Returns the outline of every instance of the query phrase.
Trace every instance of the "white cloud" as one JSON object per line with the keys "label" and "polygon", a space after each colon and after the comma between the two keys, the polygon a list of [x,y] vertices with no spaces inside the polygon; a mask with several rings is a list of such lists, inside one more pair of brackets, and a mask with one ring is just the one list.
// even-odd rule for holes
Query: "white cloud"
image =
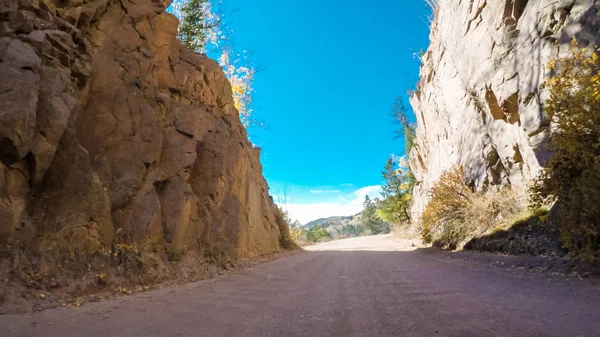
{"label": "white cloud", "polygon": [[302,204],[298,203],[289,203],[281,206],[287,211],[292,219],[300,221],[303,224],[321,218],[333,216],[345,216],[354,215],[360,212],[363,208],[362,204],[366,195],[369,195],[371,198],[378,197],[381,190],[380,185],[374,186],[366,186],[355,191],[348,195],[338,197],[338,201]]}
{"label": "white cloud", "polygon": [[342,191],[338,190],[310,190],[310,192],[316,194],[333,193],[339,193]]}
{"label": "white cloud", "polygon": [[375,185],[373,186],[367,186],[359,189],[354,192],[353,191],[353,195],[357,197],[362,205],[363,200],[367,194],[371,198],[379,196],[379,194],[381,191],[381,186],[379,185]]}

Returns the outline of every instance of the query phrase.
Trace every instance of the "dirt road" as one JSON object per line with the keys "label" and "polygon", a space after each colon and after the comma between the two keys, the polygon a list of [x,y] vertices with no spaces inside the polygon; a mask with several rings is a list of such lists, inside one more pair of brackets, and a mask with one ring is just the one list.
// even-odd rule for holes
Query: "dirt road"
{"label": "dirt road", "polygon": [[90,337],[101,336],[117,337],[124,336],[244,336],[518,336],[600,336],[600,290],[597,280],[582,280],[514,269],[507,270],[482,263],[444,257],[442,253],[430,250],[415,250],[405,242],[396,242],[386,235],[337,241],[311,247],[310,251],[291,256],[222,278],[194,283],[175,288],[163,289],[115,300],[88,304],[78,308],[55,309],[28,315],[0,315],[0,336],[7,336]]}

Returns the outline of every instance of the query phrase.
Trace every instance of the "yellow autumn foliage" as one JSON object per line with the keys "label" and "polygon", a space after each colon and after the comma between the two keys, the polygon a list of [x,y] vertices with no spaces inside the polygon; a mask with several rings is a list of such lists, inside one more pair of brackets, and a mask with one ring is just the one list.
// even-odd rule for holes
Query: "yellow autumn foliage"
{"label": "yellow autumn foliage", "polygon": [[535,182],[530,191],[531,206],[535,208],[545,203],[558,200],[561,239],[564,246],[570,250],[574,255],[586,260],[600,260],[600,189],[600,51],[595,47],[582,47],[574,39],[569,46],[569,55],[552,61],[548,67],[554,76],[547,79],[545,86],[551,95],[545,103],[544,109],[551,123],[553,153],[544,171]]}
{"label": "yellow autumn foliage", "polygon": [[439,180],[431,189],[429,194],[430,200],[421,218],[421,233],[423,241],[427,243],[433,242],[440,246],[454,249],[459,247],[471,238],[484,235],[495,229],[507,227],[524,214],[525,208],[518,195],[508,188],[497,190],[492,189],[484,193],[475,193],[465,184],[464,173],[462,167],[456,166],[443,172]]}

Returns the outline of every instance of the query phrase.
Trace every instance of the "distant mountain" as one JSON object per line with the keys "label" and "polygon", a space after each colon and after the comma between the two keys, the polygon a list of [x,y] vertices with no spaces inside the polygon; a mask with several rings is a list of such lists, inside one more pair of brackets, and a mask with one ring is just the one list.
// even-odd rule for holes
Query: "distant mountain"
{"label": "distant mountain", "polygon": [[338,224],[347,223],[352,220],[355,216],[334,216],[326,218],[322,218],[306,223],[303,227],[307,229],[316,226],[328,227],[334,224]]}
{"label": "distant mountain", "polygon": [[353,216],[335,216],[317,219],[307,223],[303,227],[303,229],[307,230],[313,227],[318,226],[322,227],[328,231],[333,238],[358,236],[362,233],[369,233],[361,224],[361,212]]}
{"label": "distant mountain", "polygon": [[[335,216],[326,218],[322,218],[312,221],[308,223],[303,226],[304,229],[308,229],[315,226],[320,226],[326,229],[334,238],[339,237],[343,235],[358,236],[362,230],[357,231],[357,228],[362,228],[360,225],[360,213],[353,216]],[[352,225],[355,228],[347,228]]]}

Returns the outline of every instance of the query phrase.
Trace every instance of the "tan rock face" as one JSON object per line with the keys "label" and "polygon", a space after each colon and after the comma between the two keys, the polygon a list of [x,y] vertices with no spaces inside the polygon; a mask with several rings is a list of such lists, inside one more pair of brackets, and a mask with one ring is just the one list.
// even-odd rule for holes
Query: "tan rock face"
{"label": "tan rock face", "polygon": [[567,45],[574,36],[582,44],[600,43],[600,22],[598,2],[593,0],[439,0],[431,30],[431,45],[424,55],[418,89],[410,100],[417,119],[416,144],[410,155],[410,164],[418,181],[414,193],[413,218],[418,219],[426,206],[428,191],[444,171],[457,164],[462,165],[468,175],[468,182],[479,191],[493,185],[510,185],[522,192],[530,179],[535,176],[548,158],[548,123],[543,112],[543,103],[547,94],[541,86],[548,74],[546,68],[548,62],[567,50]]}
{"label": "tan rock face", "polygon": [[76,252],[108,251],[116,243],[137,244],[143,247],[160,247],[179,253],[209,245],[218,245],[235,257],[248,257],[278,252],[281,238],[288,238],[287,228],[269,195],[259,159],[259,151],[250,144],[233,105],[231,87],[220,68],[215,62],[182,46],[176,38],[178,20],[164,11],[168,3],[159,1],[101,0],[83,1],[4,0],[0,5],[0,241],[3,247],[36,250],[42,254],[58,240]]}

